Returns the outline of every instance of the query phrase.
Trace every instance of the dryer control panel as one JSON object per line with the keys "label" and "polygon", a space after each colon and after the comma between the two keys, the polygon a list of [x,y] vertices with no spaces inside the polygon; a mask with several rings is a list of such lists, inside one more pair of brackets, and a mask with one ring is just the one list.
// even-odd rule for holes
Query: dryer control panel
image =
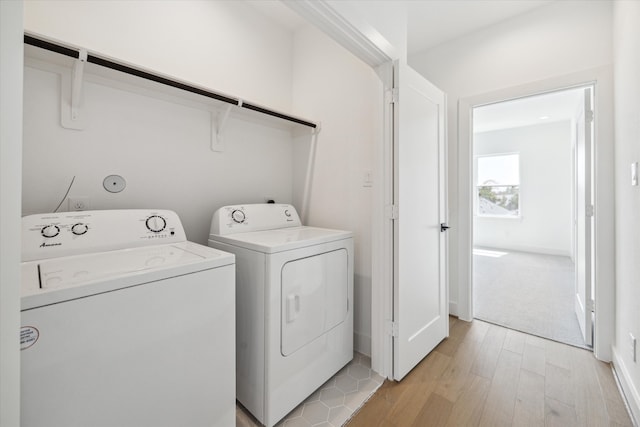
{"label": "dryer control panel", "polygon": [[246,232],[260,231],[301,226],[301,221],[296,210],[292,205],[286,204],[247,204],[245,205],[235,205],[225,206],[217,210],[213,215],[210,234],[219,235],[223,235]]}
{"label": "dryer control panel", "polygon": [[186,236],[179,217],[175,212],[167,210],[112,210],[69,212],[29,215],[22,218],[22,262],[58,257],[121,249],[182,242],[186,241]]}

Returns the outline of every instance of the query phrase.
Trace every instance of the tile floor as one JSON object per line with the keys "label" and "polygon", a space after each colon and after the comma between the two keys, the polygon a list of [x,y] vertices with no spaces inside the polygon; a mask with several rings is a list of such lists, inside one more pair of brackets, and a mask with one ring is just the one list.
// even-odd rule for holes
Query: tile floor
{"label": "tile floor", "polygon": [[[383,382],[384,378],[372,371],[369,357],[358,353],[354,353],[354,359],[278,423],[276,427],[309,427],[313,426],[334,427],[340,427],[370,398]],[[262,425],[238,404],[236,411],[236,427],[254,427]]]}

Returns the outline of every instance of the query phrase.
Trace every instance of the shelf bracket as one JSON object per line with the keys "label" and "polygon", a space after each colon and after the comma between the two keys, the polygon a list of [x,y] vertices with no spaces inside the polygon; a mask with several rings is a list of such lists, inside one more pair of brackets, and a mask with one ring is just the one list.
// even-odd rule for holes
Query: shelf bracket
{"label": "shelf bracket", "polygon": [[87,60],[87,56],[88,54],[86,49],[81,49],[79,52],[79,58],[75,61],[72,77],[71,109],[71,119],[75,121],[78,119],[79,111],[79,106],[81,98],[82,85],[83,81],[84,66]]}
{"label": "shelf bracket", "polygon": [[[70,78],[70,88],[67,79],[63,77],[61,90],[64,92],[61,94],[62,104],[62,116],[61,118],[62,126],[66,128],[79,130],[83,129],[82,116],[80,109],[80,105],[82,97],[82,89],[84,73],[84,67],[87,61],[88,53],[86,49],[79,50],[79,56],[74,63]],[[70,96],[68,104],[65,106],[64,98],[67,93]]]}
{"label": "shelf bracket", "polygon": [[[227,123],[233,105],[228,105],[223,113],[218,112],[218,113],[211,112],[211,143],[210,147],[212,152],[224,152],[226,147],[224,142],[223,133]],[[242,101],[239,101],[241,106]]]}

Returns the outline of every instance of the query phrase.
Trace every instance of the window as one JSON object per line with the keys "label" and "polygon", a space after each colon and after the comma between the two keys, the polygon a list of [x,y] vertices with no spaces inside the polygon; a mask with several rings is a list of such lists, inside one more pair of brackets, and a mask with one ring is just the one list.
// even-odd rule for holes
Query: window
{"label": "window", "polygon": [[477,196],[477,216],[503,217],[520,217],[520,192],[519,169],[519,154],[500,154],[498,155],[487,155],[477,157],[477,178],[476,182]]}

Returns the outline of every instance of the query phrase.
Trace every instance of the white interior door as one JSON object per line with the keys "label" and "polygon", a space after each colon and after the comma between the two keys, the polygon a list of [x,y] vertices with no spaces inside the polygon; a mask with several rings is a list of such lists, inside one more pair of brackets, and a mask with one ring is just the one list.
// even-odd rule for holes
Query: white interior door
{"label": "white interior door", "polygon": [[399,381],[440,342],[448,335],[446,232],[441,232],[441,224],[446,222],[444,120],[445,110],[444,93],[406,65],[395,61],[394,66],[394,89],[396,94],[394,105],[394,203],[397,211],[394,227],[394,287],[393,378]]}
{"label": "white interior door", "polygon": [[592,346],[592,311],[593,307],[591,263],[592,259],[592,241],[593,213],[591,176],[592,166],[592,150],[591,152],[593,113],[591,102],[592,88],[585,88],[584,93],[584,99],[583,108],[580,109],[576,123],[576,158],[577,186],[576,197],[577,201],[576,212],[576,244],[577,242],[576,265],[575,311],[585,343]]}

